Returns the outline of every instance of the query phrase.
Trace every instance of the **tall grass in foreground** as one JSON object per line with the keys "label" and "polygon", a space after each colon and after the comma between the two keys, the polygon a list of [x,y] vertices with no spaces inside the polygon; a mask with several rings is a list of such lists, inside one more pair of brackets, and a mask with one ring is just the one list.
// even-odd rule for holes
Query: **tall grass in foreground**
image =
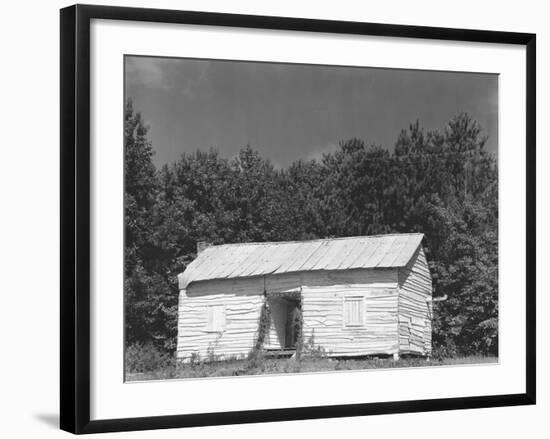
{"label": "tall grass in foreground", "polygon": [[434,358],[429,361],[425,358],[419,357],[404,357],[396,361],[390,358],[329,358],[314,351],[309,356],[306,352],[299,361],[291,358],[267,358],[263,355],[257,355],[250,359],[230,359],[218,361],[213,357],[202,359],[196,357],[190,364],[182,364],[177,362],[175,356],[163,353],[152,345],[136,345],[128,348],[126,352],[126,381],[137,381],[232,376],[293,373],[303,373],[392,368],[441,366],[452,365],[494,363],[498,362],[498,357],[490,356],[467,356],[448,358]]}

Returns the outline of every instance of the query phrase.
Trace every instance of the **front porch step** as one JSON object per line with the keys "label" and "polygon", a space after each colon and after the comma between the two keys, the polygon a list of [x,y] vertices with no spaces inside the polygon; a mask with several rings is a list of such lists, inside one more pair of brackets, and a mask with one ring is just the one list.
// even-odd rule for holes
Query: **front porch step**
{"label": "front porch step", "polygon": [[272,349],[266,348],[265,351],[265,355],[268,357],[282,358],[283,357],[291,357],[296,353],[296,349]]}

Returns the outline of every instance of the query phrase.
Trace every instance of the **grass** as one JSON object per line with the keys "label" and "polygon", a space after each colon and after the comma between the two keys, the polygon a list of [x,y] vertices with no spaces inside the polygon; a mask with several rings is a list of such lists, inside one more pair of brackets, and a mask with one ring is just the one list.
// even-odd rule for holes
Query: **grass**
{"label": "grass", "polygon": [[321,372],[391,368],[437,366],[471,364],[497,363],[498,357],[474,356],[463,357],[432,359],[428,362],[425,358],[413,357],[405,357],[395,361],[391,358],[365,358],[335,359],[324,357],[305,357],[300,360],[280,358],[257,358],[253,360],[244,360],[230,359],[222,361],[196,361],[191,364],[178,364],[174,361],[155,370],[142,372],[126,372],[126,381],[139,381],[230,376],[271,374]]}

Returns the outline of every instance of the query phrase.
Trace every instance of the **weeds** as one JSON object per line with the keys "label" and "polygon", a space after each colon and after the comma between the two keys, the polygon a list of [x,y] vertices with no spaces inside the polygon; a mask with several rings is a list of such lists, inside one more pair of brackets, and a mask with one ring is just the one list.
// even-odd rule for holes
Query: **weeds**
{"label": "weeds", "polygon": [[125,354],[125,359],[126,371],[132,373],[144,373],[175,368],[176,364],[175,354],[167,353],[161,350],[152,343],[140,344],[142,343],[136,343],[127,347]]}
{"label": "weeds", "polygon": [[[402,358],[396,361],[390,358],[342,358],[336,359],[327,357],[325,352],[324,357],[315,357],[315,355],[303,356],[301,360],[293,359],[269,358],[262,354],[244,359],[230,358],[222,361],[210,362],[197,356],[188,364],[178,364],[176,368],[171,362],[163,369],[141,373],[127,373],[127,380],[150,380],[157,379],[215,377],[230,376],[317,372],[324,372],[358,370],[389,368],[439,366],[448,365],[494,363],[498,362],[498,357],[489,357],[477,356],[448,358],[437,361],[428,362],[425,358],[417,357]],[[315,348],[312,352],[323,352],[319,349]]]}
{"label": "weeds", "polygon": [[311,334],[307,341],[303,345],[302,350],[302,354],[305,358],[314,359],[323,359],[327,358],[328,354],[324,347],[315,344],[315,333],[313,329]]}

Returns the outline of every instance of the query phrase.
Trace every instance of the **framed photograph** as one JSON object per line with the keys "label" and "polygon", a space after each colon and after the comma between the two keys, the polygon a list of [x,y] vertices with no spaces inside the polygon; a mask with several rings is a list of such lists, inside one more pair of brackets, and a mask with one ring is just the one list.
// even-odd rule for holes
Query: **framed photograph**
{"label": "framed photograph", "polygon": [[196,12],[75,5],[61,10],[61,428],[74,433],[86,433],[535,404],[535,34]]}

